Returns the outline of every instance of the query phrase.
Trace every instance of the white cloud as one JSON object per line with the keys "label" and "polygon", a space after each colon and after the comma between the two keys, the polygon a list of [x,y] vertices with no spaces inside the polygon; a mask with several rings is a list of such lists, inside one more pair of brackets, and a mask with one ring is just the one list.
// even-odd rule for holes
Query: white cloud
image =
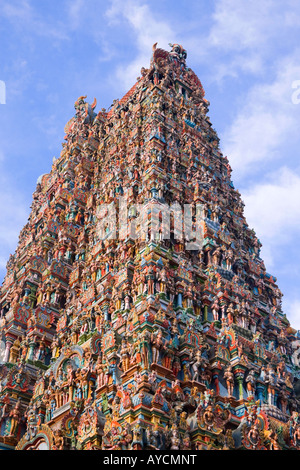
{"label": "white cloud", "polygon": [[68,13],[70,21],[70,27],[73,29],[77,29],[81,21],[81,17],[82,9],[83,8],[85,3],[84,0],[73,0],[68,3]]}
{"label": "white cloud", "polygon": [[26,37],[26,34],[30,33],[30,38],[32,34],[41,36],[50,37],[54,40],[64,40],[69,38],[65,31],[65,23],[57,20],[52,22],[50,17],[44,18],[38,14],[31,1],[27,0],[1,0],[0,5],[0,15],[11,22],[13,28],[18,28],[22,33],[22,40],[24,41]]}
{"label": "white cloud", "polygon": [[291,300],[283,298],[283,307],[284,311],[286,314],[287,318],[294,329],[300,330],[300,299],[296,299]]}
{"label": "white cloud", "polygon": [[295,38],[299,36],[300,22],[300,3],[296,0],[253,0],[249,1],[233,0],[216,0],[213,4],[213,11],[202,24],[202,17],[198,21],[199,27],[190,32],[189,25],[182,20],[183,42],[194,62],[198,62],[203,68],[203,72],[206,76],[206,83],[212,82],[222,84],[225,77],[241,78],[248,80],[249,76],[253,78],[265,77],[268,72],[272,69],[274,58],[289,53],[295,45]]}
{"label": "white cloud", "polygon": [[24,197],[12,183],[7,180],[2,170],[0,178],[0,284],[5,273],[5,267],[10,253],[14,253],[17,245],[19,233],[23,226],[26,224],[29,213],[29,207],[27,207],[24,201]]}
{"label": "white cloud", "polygon": [[300,107],[293,103],[292,99],[293,91],[292,84],[300,75],[300,69],[297,52],[290,57],[284,58],[277,64],[276,75],[272,82],[259,83],[253,86],[248,92],[236,116],[221,138],[221,144],[224,152],[228,157],[233,169],[234,180],[237,181],[246,176],[260,172],[265,164],[281,158],[286,159],[284,144],[294,141],[295,145],[299,143],[299,129]]}
{"label": "white cloud", "polygon": [[249,226],[255,230],[263,245],[263,252],[266,265],[273,267],[275,263],[276,254],[281,251],[287,250],[289,242],[293,239],[299,240],[300,236],[300,206],[299,202],[300,198],[300,175],[286,167],[283,167],[269,176],[269,180],[262,183],[258,183],[254,186],[241,191],[243,199],[245,203],[245,215]]}
{"label": "white cloud", "polygon": [[242,197],[245,203],[245,216],[250,227],[254,229],[262,244],[261,256],[265,263],[267,271],[278,277],[278,284],[283,292],[283,309],[292,327],[300,330],[300,304],[299,293],[300,259],[299,245],[300,233],[300,173],[286,167],[282,167],[265,178],[263,182],[241,191]]}
{"label": "white cloud", "polygon": [[23,0],[15,1],[13,5],[11,1],[2,1],[0,6],[0,10],[3,16],[7,17],[7,18],[16,21],[14,20],[26,21],[24,22],[31,20],[32,16],[32,9],[30,4],[27,0]]}
{"label": "white cloud", "polygon": [[160,48],[168,49],[168,42],[176,42],[175,33],[170,25],[164,20],[156,18],[147,4],[134,0],[129,0],[123,1],[117,0],[113,0],[110,7],[106,12],[106,16],[109,21],[113,23],[117,21],[124,20],[130,25],[135,36],[135,43],[138,53],[134,60],[126,66],[121,66],[117,68],[117,77],[122,87],[127,90],[135,84],[137,76],[139,76],[141,67],[149,65],[152,51],[152,45],[157,42]]}
{"label": "white cloud", "polygon": [[277,0],[251,1],[242,2],[239,0],[221,0],[216,3],[216,7],[213,16],[214,23],[209,36],[209,41],[212,46],[231,51],[235,50],[240,51],[246,49],[260,48],[256,52],[261,52],[261,50],[271,37],[279,33],[271,25],[283,23],[282,8],[282,4]]}
{"label": "white cloud", "polygon": [[1,218],[0,221],[0,284],[5,273],[5,267],[10,253],[14,253],[16,249],[20,231],[26,222],[29,214],[29,209],[25,207],[24,202],[19,194],[16,194],[15,188],[9,188],[10,193],[6,193],[1,190],[0,195]]}

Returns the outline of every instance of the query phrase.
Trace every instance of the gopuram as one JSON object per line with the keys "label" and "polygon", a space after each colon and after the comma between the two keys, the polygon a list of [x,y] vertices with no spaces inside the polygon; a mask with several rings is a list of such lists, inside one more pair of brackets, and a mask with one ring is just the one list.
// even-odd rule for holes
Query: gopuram
{"label": "gopuram", "polygon": [[143,68],[136,83],[122,99],[114,101],[110,108],[96,112],[96,98],[90,105],[82,95],[75,103],[75,114],[66,125],[60,158],[54,159],[51,171],[38,179],[28,221],[20,233],[16,252],[9,258],[0,296],[1,319],[0,412],[0,450],[300,450],[300,371],[299,367],[300,339],[282,310],[282,296],[275,277],[267,272],[260,254],[261,243],[246,221],[241,196],[232,183],[230,162],[220,151],[218,137],[207,114],[209,105],[199,78],[186,64],[187,52],[178,44],[170,45],[170,53],[154,44],[149,69]]}

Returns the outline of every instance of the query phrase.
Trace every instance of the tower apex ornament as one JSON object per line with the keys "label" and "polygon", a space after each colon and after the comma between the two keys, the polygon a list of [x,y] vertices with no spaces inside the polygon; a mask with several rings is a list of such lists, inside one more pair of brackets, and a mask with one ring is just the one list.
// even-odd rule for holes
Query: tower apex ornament
{"label": "tower apex ornament", "polygon": [[172,48],[170,53],[169,53],[172,59],[179,62],[180,64],[181,65],[185,67],[186,66],[187,52],[183,47],[182,45],[169,43],[168,45]]}
{"label": "tower apex ornament", "polygon": [[169,88],[172,82],[177,80],[181,82],[181,85],[186,82],[187,87],[198,93],[199,97],[201,96],[207,106],[210,105],[208,101],[204,100],[205,92],[201,83],[201,82],[193,70],[186,66],[187,52],[182,45],[169,43],[171,50],[170,52],[156,46],[159,43],[154,43],[152,47],[152,55],[149,69],[141,68],[141,74],[144,79],[149,79],[155,83],[155,85],[161,83],[165,87]]}

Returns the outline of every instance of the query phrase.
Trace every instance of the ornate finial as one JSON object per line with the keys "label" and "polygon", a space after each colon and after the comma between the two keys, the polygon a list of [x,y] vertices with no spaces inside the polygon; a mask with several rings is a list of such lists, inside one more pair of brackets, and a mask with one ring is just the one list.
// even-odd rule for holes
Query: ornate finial
{"label": "ornate finial", "polygon": [[187,51],[181,45],[177,44],[173,44],[169,43],[169,45],[172,49],[170,53],[169,53],[173,60],[178,61],[180,64],[181,65],[185,67],[185,63],[187,56]]}
{"label": "ornate finial", "polygon": [[83,96],[80,96],[75,103],[74,107],[75,106],[76,109],[79,105],[83,104],[84,101],[87,97],[87,95]]}

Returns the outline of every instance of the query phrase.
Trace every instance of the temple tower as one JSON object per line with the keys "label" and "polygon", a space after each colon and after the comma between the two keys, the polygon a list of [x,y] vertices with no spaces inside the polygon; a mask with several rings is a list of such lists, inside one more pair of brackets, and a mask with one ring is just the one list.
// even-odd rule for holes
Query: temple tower
{"label": "temple tower", "polygon": [[282,311],[280,291],[273,276],[267,273],[260,255],[261,243],[244,218],[244,204],[232,181],[229,160],[220,152],[218,136],[208,117],[208,105],[200,79],[186,64],[187,52],[175,43],[169,52],[153,46],[149,69],[142,68],[139,80],[121,100],[115,100],[111,108],[96,112],[96,99],[90,105],[82,95],[75,103],[75,114],[66,125],[63,147],[50,172],[40,177],[34,193],[30,217],[21,232],[17,249],[7,262],[7,273],[1,289],[0,444],[1,449],[73,449],[187,450],[224,449],[299,449],[300,435],[298,412],[299,344],[297,334]]}

